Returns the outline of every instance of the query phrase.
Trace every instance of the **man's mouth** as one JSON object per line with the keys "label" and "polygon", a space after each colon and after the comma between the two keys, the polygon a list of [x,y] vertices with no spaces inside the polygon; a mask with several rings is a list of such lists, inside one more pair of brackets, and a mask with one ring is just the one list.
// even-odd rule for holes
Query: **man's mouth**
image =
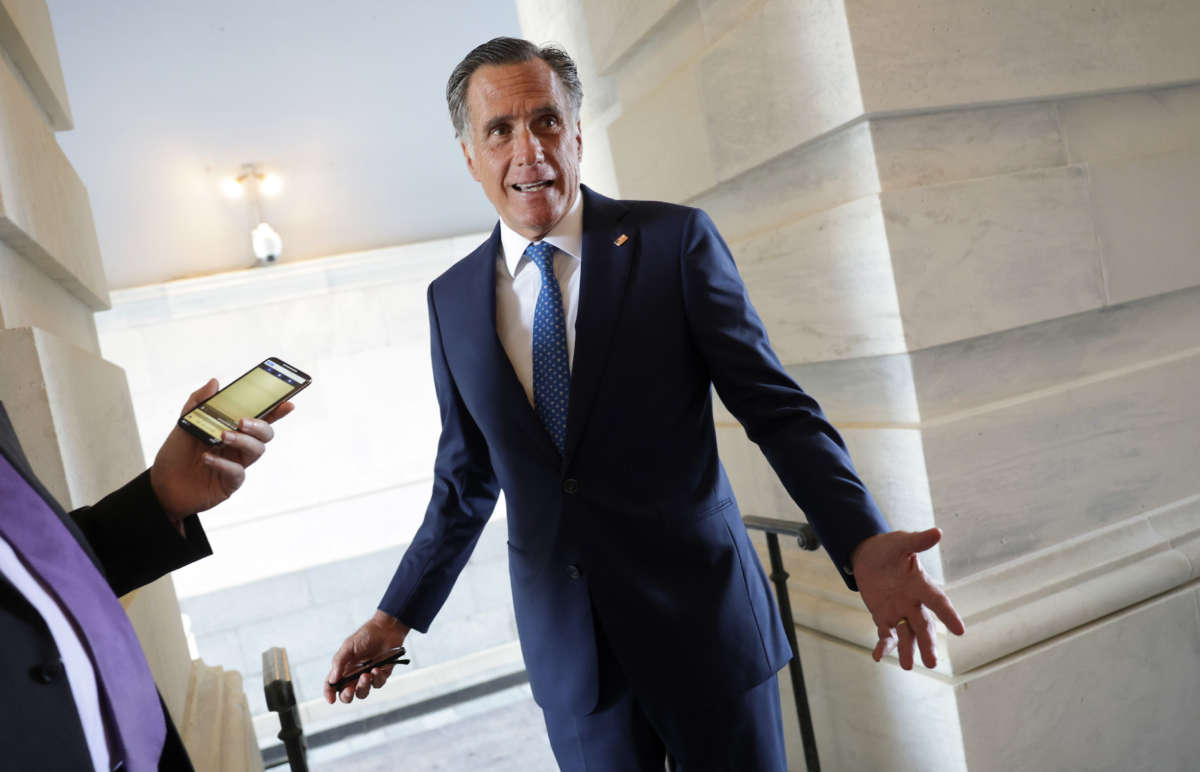
{"label": "man's mouth", "polygon": [[523,193],[529,193],[544,189],[552,184],[552,180],[543,180],[541,181],[526,183],[516,183],[512,185],[512,188],[517,191]]}

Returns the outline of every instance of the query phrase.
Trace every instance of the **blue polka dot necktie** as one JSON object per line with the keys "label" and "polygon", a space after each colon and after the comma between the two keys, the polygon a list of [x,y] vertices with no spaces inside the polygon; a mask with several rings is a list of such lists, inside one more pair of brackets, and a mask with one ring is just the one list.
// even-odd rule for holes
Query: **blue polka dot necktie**
{"label": "blue polka dot necktie", "polygon": [[540,270],[542,281],[535,308],[532,335],[532,351],[534,406],[537,413],[561,454],[565,447],[570,377],[565,318],[560,288],[554,270],[553,259],[556,248],[544,241],[529,244],[524,253]]}

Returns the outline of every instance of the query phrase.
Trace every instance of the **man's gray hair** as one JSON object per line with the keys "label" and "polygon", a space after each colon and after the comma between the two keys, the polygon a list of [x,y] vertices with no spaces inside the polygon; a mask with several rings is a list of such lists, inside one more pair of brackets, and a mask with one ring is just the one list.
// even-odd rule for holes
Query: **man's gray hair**
{"label": "man's gray hair", "polygon": [[567,93],[573,120],[577,119],[582,102],[583,92],[575,63],[563,49],[551,45],[540,47],[526,40],[508,37],[498,37],[476,47],[455,67],[447,83],[446,96],[448,107],[457,138],[470,144],[470,120],[467,94],[471,77],[479,67],[487,65],[502,65],[517,64],[536,59],[544,60],[556,75]]}

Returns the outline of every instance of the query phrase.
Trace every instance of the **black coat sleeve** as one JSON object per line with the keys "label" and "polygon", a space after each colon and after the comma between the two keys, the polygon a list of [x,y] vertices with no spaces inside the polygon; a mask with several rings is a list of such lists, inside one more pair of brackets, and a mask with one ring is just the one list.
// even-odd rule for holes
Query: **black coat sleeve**
{"label": "black coat sleeve", "polygon": [[126,485],[110,494],[92,506],[78,509],[70,513],[71,518],[81,531],[87,544],[94,553],[114,592],[123,595],[172,571],[208,555],[212,552],[198,517],[193,515],[183,520],[186,536],[181,536],[158,501],[150,484],[150,474],[147,470]]}

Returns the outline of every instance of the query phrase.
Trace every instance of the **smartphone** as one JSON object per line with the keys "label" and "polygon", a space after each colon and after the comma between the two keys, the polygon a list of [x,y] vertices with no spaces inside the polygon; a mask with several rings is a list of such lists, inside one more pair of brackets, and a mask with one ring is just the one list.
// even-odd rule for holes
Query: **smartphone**
{"label": "smartphone", "polygon": [[259,418],[311,384],[311,377],[275,356],[265,360],[180,418],[179,426],[206,443],[213,445],[220,444],[224,431],[236,431],[241,418]]}

